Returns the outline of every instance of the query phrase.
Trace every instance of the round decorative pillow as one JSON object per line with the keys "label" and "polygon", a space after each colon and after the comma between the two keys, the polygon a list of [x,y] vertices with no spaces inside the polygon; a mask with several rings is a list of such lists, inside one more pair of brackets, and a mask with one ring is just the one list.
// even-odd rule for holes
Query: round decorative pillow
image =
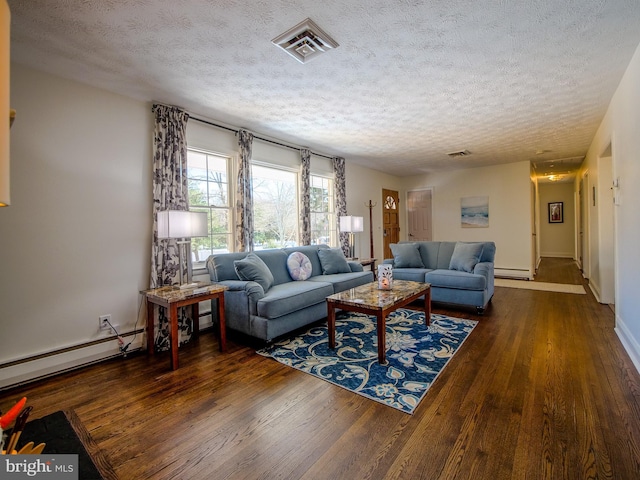
{"label": "round decorative pillow", "polygon": [[288,256],[287,263],[287,267],[290,275],[293,280],[304,280],[308,279],[311,275],[312,271],[312,264],[307,256],[300,252],[293,252]]}

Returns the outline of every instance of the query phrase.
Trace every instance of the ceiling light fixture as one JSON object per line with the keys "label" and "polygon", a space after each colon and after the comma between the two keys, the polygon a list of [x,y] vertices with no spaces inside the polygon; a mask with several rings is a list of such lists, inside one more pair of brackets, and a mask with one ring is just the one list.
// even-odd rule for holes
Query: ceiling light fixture
{"label": "ceiling light fixture", "polygon": [[325,52],[333,48],[337,48],[340,45],[335,41],[311,20],[307,19],[273,39],[272,43],[281,48],[287,53],[300,62],[305,63]]}

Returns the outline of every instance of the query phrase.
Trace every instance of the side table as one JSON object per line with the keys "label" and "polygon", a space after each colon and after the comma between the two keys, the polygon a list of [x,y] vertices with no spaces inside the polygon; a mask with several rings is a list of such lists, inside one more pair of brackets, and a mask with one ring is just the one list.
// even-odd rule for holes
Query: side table
{"label": "side table", "polygon": [[174,286],[167,286],[143,291],[146,297],[147,311],[147,355],[153,355],[155,351],[154,324],[153,304],[158,305],[167,309],[170,325],[171,365],[173,371],[179,368],[178,353],[178,319],[177,308],[192,305],[193,313],[193,331],[196,336],[199,330],[199,302],[208,300],[217,299],[217,310],[219,326],[219,343],[221,352],[226,352],[226,331],[224,309],[224,293],[229,287],[213,284],[184,289]]}
{"label": "side table", "polygon": [[364,267],[365,266],[370,266],[371,272],[373,273],[374,279],[375,281],[377,275],[376,268],[376,264],[375,266],[377,259],[375,258],[367,258],[357,259],[358,258],[352,260],[359,263]]}

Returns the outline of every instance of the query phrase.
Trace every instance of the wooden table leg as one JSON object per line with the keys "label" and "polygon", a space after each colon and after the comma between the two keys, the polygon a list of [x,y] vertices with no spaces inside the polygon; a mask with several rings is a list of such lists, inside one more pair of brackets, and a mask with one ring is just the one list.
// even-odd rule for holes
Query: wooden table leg
{"label": "wooden table leg", "polygon": [[424,311],[425,309],[425,318],[426,326],[430,326],[431,320],[430,322],[431,312],[431,289],[429,288],[425,294],[424,296],[425,302]]}
{"label": "wooden table leg", "polygon": [[178,346],[179,342],[178,337],[178,322],[177,305],[174,303],[170,305],[169,317],[171,336],[170,340],[171,346],[171,362],[172,370],[176,370],[179,368],[178,355]]}
{"label": "wooden table leg", "polygon": [[147,349],[147,354],[152,355],[154,354],[155,335],[154,314],[154,304],[147,300],[146,304],[147,312]]}
{"label": "wooden table leg", "polygon": [[328,329],[329,347],[335,350],[335,339],[336,335],[335,328],[335,309],[332,302],[327,301],[327,305],[328,313],[327,317]]}
{"label": "wooden table leg", "polygon": [[192,320],[193,330],[192,335],[196,338],[199,334],[199,303],[197,302],[193,304],[192,305]]}
{"label": "wooden table leg", "polygon": [[224,292],[221,292],[217,298],[218,311],[219,334],[219,340],[220,352],[227,352],[226,341],[226,323],[225,319],[224,296]]}
{"label": "wooden table leg", "polygon": [[378,349],[378,360],[381,365],[386,365],[386,333],[385,316],[384,312],[377,312],[376,316],[377,318],[377,327]]}

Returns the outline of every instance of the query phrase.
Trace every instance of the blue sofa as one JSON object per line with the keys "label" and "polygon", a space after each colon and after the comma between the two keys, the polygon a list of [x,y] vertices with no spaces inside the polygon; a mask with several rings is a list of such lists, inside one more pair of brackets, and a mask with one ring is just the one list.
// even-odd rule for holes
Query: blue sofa
{"label": "blue sofa", "polygon": [[[225,321],[228,328],[268,342],[292,331],[327,317],[326,297],[335,293],[374,281],[373,272],[367,271],[357,262],[348,262],[342,253],[337,249],[331,249],[325,245],[316,245],[287,248],[256,251],[251,254],[245,252],[216,254],[209,256],[206,262],[211,281],[220,283],[230,287],[225,293]],[[294,280],[287,265],[290,254],[295,252],[302,252],[310,261],[310,277],[304,280]],[[265,264],[273,278],[271,284],[266,284],[262,278],[246,279],[252,276],[240,270],[245,279],[240,278],[237,270],[239,265],[246,265],[247,259],[258,257],[265,263],[258,266],[258,271]],[[326,258],[329,253],[342,255],[342,259],[338,259],[338,268],[327,264]]]}
{"label": "blue sofa", "polygon": [[393,279],[410,280],[431,283],[431,301],[466,306],[475,307],[478,314],[482,314],[494,293],[494,260],[496,247],[494,242],[451,242],[422,241],[418,242],[402,242],[391,245],[394,259],[385,259],[383,263],[393,265]]}

